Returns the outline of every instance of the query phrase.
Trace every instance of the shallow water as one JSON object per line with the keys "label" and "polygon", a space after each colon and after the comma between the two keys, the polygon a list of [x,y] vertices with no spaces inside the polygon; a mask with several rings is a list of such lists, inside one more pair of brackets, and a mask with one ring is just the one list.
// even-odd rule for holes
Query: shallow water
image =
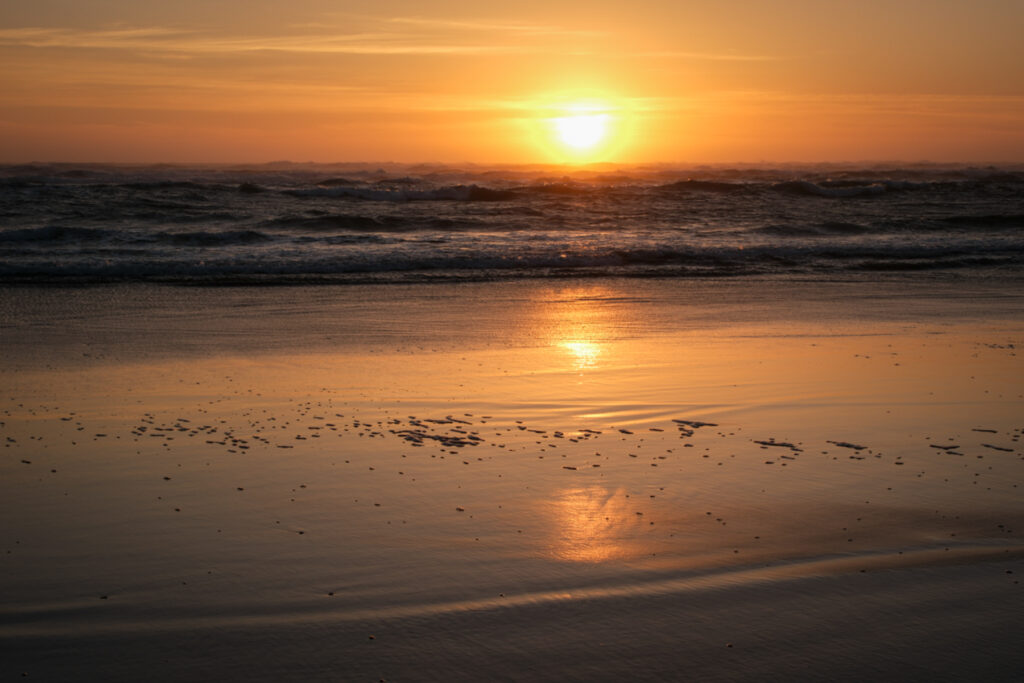
{"label": "shallow water", "polygon": [[912,678],[1013,680],[1022,662],[1014,643],[1020,620],[1024,516],[1020,371],[1021,301],[998,287],[891,287],[861,283],[775,283],[771,289],[736,282],[602,281],[283,289],[186,289],[151,287],[3,290],[4,348],[0,473],[4,583],[0,633],[13,653],[6,671],[73,681],[84,675],[114,679],[521,680],[715,680]]}

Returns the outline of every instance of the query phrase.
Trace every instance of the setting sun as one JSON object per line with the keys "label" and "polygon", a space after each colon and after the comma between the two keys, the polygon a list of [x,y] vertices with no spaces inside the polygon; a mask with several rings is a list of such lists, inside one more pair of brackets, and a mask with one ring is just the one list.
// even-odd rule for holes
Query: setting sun
{"label": "setting sun", "polygon": [[555,120],[559,138],[563,143],[571,147],[582,150],[591,148],[603,140],[606,134],[609,116],[605,114],[591,114],[589,115],[578,115],[562,117]]}
{"label": "setting sun", "polygon": [[550,159],[563,163],[589,163],[608,160],[617,156],[625,144],[625,111],[621,105],[613,105],[607,98],[594,98],[564,100],[559,104],[538,105],[540,116],[534,120],[539,127],[537,141],[540,147]]}

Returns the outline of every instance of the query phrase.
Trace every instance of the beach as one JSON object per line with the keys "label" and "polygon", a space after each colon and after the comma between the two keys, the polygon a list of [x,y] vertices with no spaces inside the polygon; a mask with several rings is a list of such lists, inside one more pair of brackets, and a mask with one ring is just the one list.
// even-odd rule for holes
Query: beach
{"label": "beach", "polygon": [[964,680],[1016,680],[1024,662],[1018,646],[1024,572],[1021,347],[1024,342],[1024,296],[985,278],[821,279],[793,278],[595,278],[292,286],[173,286],[139,283],[62,287],[11,286],[0,290],[4,355],[0,411],[3,598],[0,613],[6,676],[56,680]]}
{"label": "beach", "polygon": [[886,3],[726,2],[562,3],[141,2],[45,0],[0,8],[0,536],[0,681],[151,683],[890,683],[1024,682],[1024,204],[1024,2]]}

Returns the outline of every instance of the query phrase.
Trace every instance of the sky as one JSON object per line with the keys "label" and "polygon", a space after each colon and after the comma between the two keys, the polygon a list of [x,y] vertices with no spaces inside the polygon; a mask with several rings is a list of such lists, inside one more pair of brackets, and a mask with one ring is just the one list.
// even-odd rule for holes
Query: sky
{"label": "sky", "polygon": [[861,0],[855,3],[814,0],[666,0],[470,2],[406,0],[179,0],[168,4],[129,0],[36,0],[0,4],[0,161],[149,162],[375,161],[476,163],[925,161],[929,162],[1024,162],[1024,0]]}

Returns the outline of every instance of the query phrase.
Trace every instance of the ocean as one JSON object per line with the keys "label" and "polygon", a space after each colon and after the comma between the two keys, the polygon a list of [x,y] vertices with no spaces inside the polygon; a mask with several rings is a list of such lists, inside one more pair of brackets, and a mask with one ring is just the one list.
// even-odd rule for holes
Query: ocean
{"label": "ocean", "polygon": [[0,282],[11,284],[75,284],[139,282],[205,285],[396,283],[623,277],[711,278],[753,276],[821,279],[1022,278],[1024,267],[1024,167],[969,167],[926,164],[870,166],[693,167],[655,166],[566,168],[427,165],[297,164],[283,162],[256,166],[37,164],[0,166]]}

